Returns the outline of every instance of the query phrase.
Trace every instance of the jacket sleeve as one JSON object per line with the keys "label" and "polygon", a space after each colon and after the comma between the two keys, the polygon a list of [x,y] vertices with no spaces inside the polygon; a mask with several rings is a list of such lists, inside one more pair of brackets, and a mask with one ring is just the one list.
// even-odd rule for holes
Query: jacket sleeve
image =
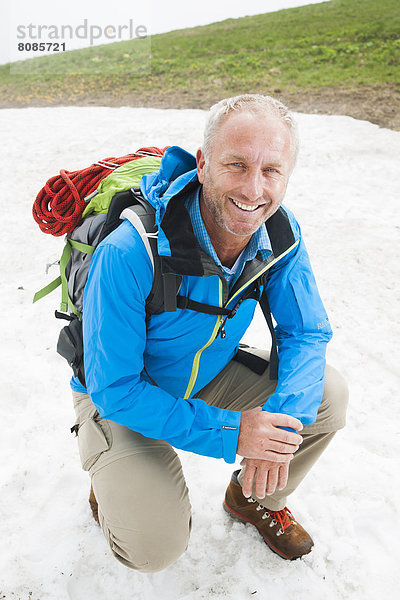
{"label": "jacket sleeve", "polygon": [[217,458],[222,458],[231,463],[235,461],[240,421],[240,413],[210,406],[200,399],[189,399],[177,398],[149,382],[144,370],[144,356],[146,341],[146,323],[145,300],[151,289],[153,277],[151,263],[140,238],[134,250],[121,248],[107,240],[100,245],[94,253],[84,294],[83,327],[86,383],[88,392],[101,417],[114,421],[150,438],[164,440],[178,448]]}
{"label": "jacket sleeve", "polygon": [[292,214],[288,212],[292,227],[298,241],[298,245],[272,267],[266,289],[272,314],[277,324],[275,329],[277,341],[279,358],[278,385],[274,393],[264,405],[263,410],[289,414],[299,419],[304,424],[310,424],[315,421],[323,394],[326,345],[333,335],[327,315],[319,295],[306,248],[301,236],[300,229]]}

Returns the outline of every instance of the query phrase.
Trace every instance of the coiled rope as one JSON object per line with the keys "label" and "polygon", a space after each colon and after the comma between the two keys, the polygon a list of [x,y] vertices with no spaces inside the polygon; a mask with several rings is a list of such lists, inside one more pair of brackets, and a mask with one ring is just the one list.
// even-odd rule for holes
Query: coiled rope
{"label": "coiled rope", "polygon": [[135,153],[118,158],[112,157],[101,160],[84,169],[71,172],[64,170],[60,170],[60,174],[49,179],[40,191],[37,196],[32,209],[33,217],[38,224],[42,232],[56,236],[60,236],[72,232],[80,220],[83,212],[87,205],[85,198],[96,190],[101,180],[105,178],[111,171],[127,162],[146,156],[162,156],[166,148],[162,149],[155,147],[145,147],[140,149]]}

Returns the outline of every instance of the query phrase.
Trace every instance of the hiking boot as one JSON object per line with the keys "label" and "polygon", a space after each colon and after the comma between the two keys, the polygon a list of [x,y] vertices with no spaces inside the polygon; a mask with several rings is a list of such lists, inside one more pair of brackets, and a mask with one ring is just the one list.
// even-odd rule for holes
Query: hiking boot
{"label": "hiking boot", "polygon": [[264,507],[252,498],[246,498],[242,493],[242,489],[237,479],[238,471],[233,474],[226,492],[223,508],[231,517],[244,523],[248,522],[255,526],[270,549],[283,558],[293,560],[309,553],[313,545],[313,541],[307,532],[295,520],[292,514],[287,507],[279,511],[273,511]]}
{"label": "hiking boot", "polygon": [[90,507],[92,511],[93,517],[98,524],[101,524],[99,523],[98,510],[98,504],[94,494],[93,488],[92,486],[90,490],[89,501]]}

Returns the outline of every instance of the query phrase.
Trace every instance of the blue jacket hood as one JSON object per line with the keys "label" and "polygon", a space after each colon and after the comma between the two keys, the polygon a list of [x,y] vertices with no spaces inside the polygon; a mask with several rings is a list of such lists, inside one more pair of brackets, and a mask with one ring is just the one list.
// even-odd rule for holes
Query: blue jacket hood
{"label": "blue jacket hood", "polygon": [[143,176],[141,180],[140,188],[144,198],[148,200],[156,210],[155,221],[159,231],[158,240],[158,251],[160,256],[171,256],[171,251],[169,242],[162,228],[161,223],[170,199],[177,194],[189,183],[197,180],[196,158],[193,155],[178,146],[172,146],[165,151],[162,158],[159,171]]}
{"label": "blue jacket hood", "polygon": [[189,182],[196,181],[197,177],[196,160],[193,155],[178,146],[172,146],[167,149],[162,158],[159,171],[151,173],[142,177],[140,187],[142,193],[145,197],[156,209],[156,222],[159,226],[164,215],[166,208],[171,197],[180,192]]}

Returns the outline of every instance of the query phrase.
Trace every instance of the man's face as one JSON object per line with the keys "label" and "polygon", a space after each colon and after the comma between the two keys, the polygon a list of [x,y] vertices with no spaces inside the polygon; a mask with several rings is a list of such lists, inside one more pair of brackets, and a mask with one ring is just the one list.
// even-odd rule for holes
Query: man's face
{"label": "man's face", "polygon": [[248,238],[278,209],[284,197],[291,170],[292,162],[291,140],[288,126],[275,116],[257,112],[253,113],[243,110],[231,112],[222,123],[217,131],[207,161],[201,149],[197,153],[198,179],[203,185],[201,204],[202,215],[211,238],[217,236],[222,240],[236,244],[241,241],[236,237]]}

